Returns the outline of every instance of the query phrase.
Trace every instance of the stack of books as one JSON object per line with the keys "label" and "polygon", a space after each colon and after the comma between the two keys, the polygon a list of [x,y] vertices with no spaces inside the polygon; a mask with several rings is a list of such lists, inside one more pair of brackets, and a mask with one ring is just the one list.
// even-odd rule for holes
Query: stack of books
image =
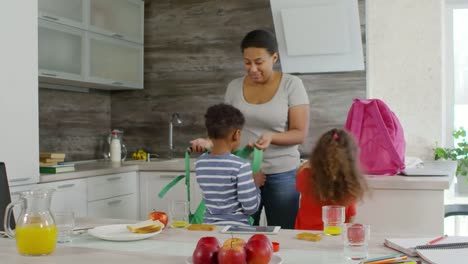
{"label": "stack of books", "polygon": [[57,173],[74,171],[75,170],[74,163],[68,163],[64,162],[65,158],[65,153],[55,153],[41,152],[40,155],[40,173]]}

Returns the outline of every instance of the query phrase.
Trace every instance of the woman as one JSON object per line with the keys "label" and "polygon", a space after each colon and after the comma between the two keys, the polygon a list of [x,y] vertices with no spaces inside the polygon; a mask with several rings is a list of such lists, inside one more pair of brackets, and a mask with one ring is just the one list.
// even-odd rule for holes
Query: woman
{"label": "woman", "polygon": [[[243,77],[235,79],[229,83],[225,96],[225,102],[232,105],[241,110],[245,117],[246,122],[242,131],[241,146],[248,145],[264,150],[263,172],[266,176],[265,184],[261,188],[261,196],[262,200],[259,211],[254,215],[255,225],[259,224],[261,211],[264,207],[268,224],[293,230],[298,209],[299,199],[299,194],[296,190],[295,173],[300,161],[298,147],[307,136],[309,116],[309,100],[302,82],[298,77],[276,71],[272,68],[279,58],[275,37],[270,33],[263,30],[255,30],[248,33],[241,42],[241,49],[243,56],[244,64],[247,74]],[[192,150],[201,151],[211,146],[211,141],[204,139],[197,139],[192,142]]]}

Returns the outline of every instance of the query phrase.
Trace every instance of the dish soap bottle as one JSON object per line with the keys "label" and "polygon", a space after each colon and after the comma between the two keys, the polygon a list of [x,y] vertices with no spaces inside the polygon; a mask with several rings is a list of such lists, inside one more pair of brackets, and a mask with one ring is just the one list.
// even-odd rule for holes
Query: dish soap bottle
{"label": "dish soap bottle", "polygon": [[111,161],[114,162],[121,162],[121,144],[119,136],[117,131],[112,131],[111,142],[110,147],[110,151]]}

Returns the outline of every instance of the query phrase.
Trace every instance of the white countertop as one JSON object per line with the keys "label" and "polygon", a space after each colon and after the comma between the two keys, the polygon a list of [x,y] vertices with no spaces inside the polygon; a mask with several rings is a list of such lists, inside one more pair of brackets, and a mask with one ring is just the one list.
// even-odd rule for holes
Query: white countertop
{"label": "white countertop", "polygon": [[[205,236],[216,236],[221,243],[232,236],[228,234],[221,234],[218,230],[212,231],[190,231],[183,229],[175,229],[167,228],[157,235],[146,240],[127,242],[114,242],[97,239],[85,233],[74,237],[73,242],[66,244],[59,244],[51,256],[27,257],[19,255],[16,250],[14,239],[0,238],[0,258],[2,263],[16,264],[57,263],[77,264],[86,263],[138,264],[171,263],[185,263],[186,259],[191,256],[198,240]],[[277,254],[283,259],[283,263],[293,264],[314,263],[332,263],[336,264],[345,263],[342,238],[338,236],[323,236],[322,240],[318,242],[305,241],[296,239],[295,235],[301,230],[281,230],[278,235],[269,235],[270,240],[280,242],[280,250]],[[396,251],[383,246],[384,234],[370,233],[369,257],[374,257],[396,253]],[[97,222],[89,222],[77,221],[80,226],[95,226]],[[122,220],[114,221],[108,219],[97,223],[123,223]],[[247,240],[251,235],[235,235]]]}
{"label": "white countertop", "polygon": [[[142,161],[128,161],[116,164],[112,162],[103,160],[86,162],[77,162],[75,165],[75,171],[71,172],[56,174],[41,174],[41,183],[81,178],[133,171],[177,171],[181,172],[185,171],[185,159],[181,158],[167,160],[158,160],[150,162]],[[451,172],[449,176],[436,177],[432,176],[428,177],[420,176],[405,176],[397,175],[393,176],[367,175],[368,182],[370,189],[399,189],[403,190],[414,189],[425,189],[430,190],[434,189],[441,190],[449,189],[456,169],[456,164],[452,162],[435,161],[425,162],[426,166],[431,166],[442,170],[446,170]],[[191,159],[191,171],[194,171],[194,163],[195,159]]]}

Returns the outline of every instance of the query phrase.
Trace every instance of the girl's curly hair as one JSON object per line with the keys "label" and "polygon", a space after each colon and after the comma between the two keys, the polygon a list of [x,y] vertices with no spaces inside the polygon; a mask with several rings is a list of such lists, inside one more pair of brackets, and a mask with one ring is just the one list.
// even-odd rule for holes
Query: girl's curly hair
{"label": "girl's curly hair", "polygon": [[328,131],[321,136],[311,154],[310,159],[310,164],[313,174],[310,180],[317,200],[321,202],[345,205],[351,202],[361,200],[364,194],[367,190],[367,184],[357,162],[358,148],[354,140],[350,134],[344,130],[335,128]]}

